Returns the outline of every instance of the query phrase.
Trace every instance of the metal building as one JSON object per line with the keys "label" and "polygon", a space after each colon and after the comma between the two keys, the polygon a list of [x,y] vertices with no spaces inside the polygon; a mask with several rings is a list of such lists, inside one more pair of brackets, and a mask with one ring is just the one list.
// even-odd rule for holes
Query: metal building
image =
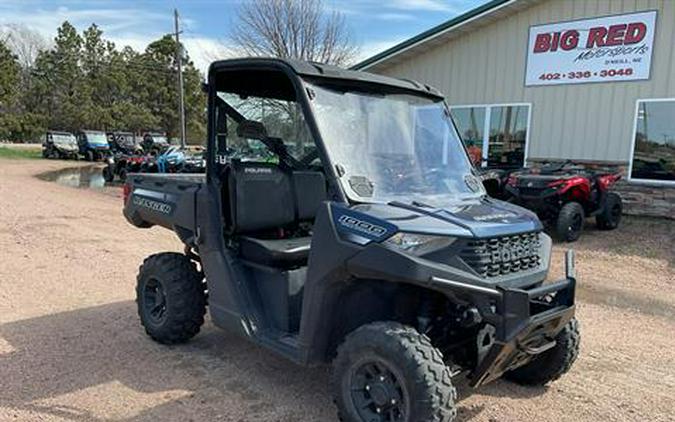
{"label": "metal building", "polygon": [[674,217],[675,210],[675,0],[494,0],[399,44],[356,65],[356,69],[419,81],[436,87],[446,95],[453,119],[472,156],[482,166],[510,167],[547,161],[572,160],[577,162],[620,166],[625,169],[627,182],[622,186],[632,211]]}

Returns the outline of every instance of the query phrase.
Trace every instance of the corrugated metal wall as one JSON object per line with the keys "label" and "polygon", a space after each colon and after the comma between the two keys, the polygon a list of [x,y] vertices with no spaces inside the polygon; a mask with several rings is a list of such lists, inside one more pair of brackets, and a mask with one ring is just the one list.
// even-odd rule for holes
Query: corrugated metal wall
{"label": "corrugated metal wall", "polygon": [[[675,0],[549,0],[532,6],[479,29],[462,35],[400,63],[387,67],[386,61],[367,71],[418,80],[433,85],[445,93],[451,105],[524,102],[532,104],[532,117],[528,157],[532,159],[543,158],[609,161],[625,163],[630,159],[636,99],[675,97]],[[639,81],[532,87],[526,88],[524,82],[528,29],[532,25],[647,10],[658,10],[651,80]]]}

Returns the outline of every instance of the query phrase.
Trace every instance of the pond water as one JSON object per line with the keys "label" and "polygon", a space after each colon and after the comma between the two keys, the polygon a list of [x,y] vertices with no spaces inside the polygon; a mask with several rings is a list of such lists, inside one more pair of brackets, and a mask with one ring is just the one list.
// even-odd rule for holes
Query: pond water
{"label": "pond water", "polygon": [[103,179],[101,166],[92,165],[88,166],[67,168],[54,171],[46,172],[36,176],[42,180],[54,182],[61,185],[77,188],[102,189],[109,186],[121,186],[119,182],[108,183]]}

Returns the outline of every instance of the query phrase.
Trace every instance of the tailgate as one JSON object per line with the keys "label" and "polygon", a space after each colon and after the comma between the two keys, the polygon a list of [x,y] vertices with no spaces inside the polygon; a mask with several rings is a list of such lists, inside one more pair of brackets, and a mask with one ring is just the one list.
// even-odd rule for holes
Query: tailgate
{"label": "tailgate", "polygon": [[131,224],[138,227],[149,227],[157,225],[177,231],[181,238],[195,233],[196,195],[205,180],[204,175],[186,174],[130,174],[127,179],[128,196],[125,202],[124,215]]}

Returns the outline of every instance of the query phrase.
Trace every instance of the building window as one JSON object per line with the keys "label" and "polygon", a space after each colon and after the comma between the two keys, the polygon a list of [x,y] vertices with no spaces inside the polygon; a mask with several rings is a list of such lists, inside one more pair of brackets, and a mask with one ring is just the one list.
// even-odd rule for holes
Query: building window
{"label": "building window", "polygon": [[675,99],[654,99],[650,100],[638,100],[636,110],[635,132],[629,172],[630,180],[644,181],[660,183],[675,183]]}
{"label": "building window", "polygon": [[522,167],[525,163],[528,134],[531,108],[530,104],[504,104],[498,105],[463,106],[450,107],[453,120],[474,164],[483,167],[508,169]]}

